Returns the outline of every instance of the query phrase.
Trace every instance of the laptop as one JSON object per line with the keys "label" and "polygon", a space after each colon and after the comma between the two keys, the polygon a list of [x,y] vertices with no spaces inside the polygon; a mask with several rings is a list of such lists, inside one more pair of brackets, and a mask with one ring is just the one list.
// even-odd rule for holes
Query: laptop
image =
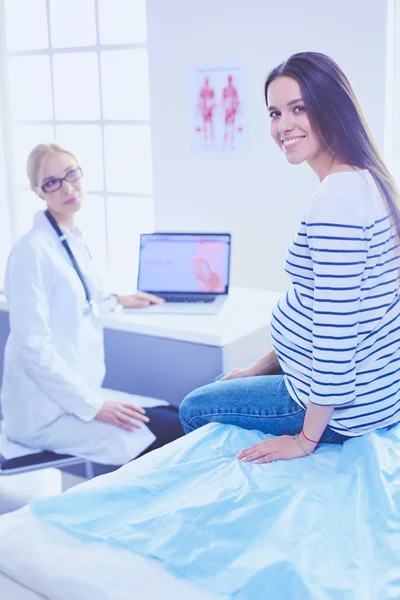
{"label": "laptop", "polygon": [[154,294],[163,298],[166,303],[151,306],[143,310],[154,313],[197,314],[218,314],[228,296],[229,290],[231,246],[231,235],[227,233],[220,234],[200,233],[153,233],[140,235],[140,243],[138,278],[137,290]]}

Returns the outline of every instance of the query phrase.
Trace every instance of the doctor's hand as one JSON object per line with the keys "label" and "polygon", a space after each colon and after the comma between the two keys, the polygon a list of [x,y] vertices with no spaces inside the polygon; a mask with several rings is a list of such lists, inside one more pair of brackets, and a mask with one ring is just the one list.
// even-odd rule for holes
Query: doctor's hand
{"label": "doctor's hand", "polygon": [[[295,440],[293,436],[286,435],[267,439],[251,446],[243,450],[236,455],[236,458],[243,462],[253,462],[259,464],[282,460],[288,460],[308,456]],[[310,454],[314,452],[317,445],[308,441],[299,433],[299,440],[301,444]]]}
{"label": "doctor's hand", "polygon": [[134,294],[126,295],[115,295],[119,304],[124,308],[144,308],[149,306],[152,304],[160,304],[164,302],[164,299],[149,293],[139,291]]}
{"label": "doctor's hand", "polygon": [[105,401],[102,407],[95,417],[96,420],[114,425],[128,431],[132,431],[136,428],[141,428],[140,422],[148,423],[150,419],[145,414],[145,409],[130,403],[117,401]]}

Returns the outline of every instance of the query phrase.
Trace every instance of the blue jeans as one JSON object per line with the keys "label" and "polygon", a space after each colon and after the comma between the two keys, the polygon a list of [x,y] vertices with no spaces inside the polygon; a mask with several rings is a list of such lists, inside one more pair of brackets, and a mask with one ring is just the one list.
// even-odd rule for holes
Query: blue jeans
{"label": "blue jeans", "polygon": [[[287,390],[282,374],[274,375],[249,377],[215,382],[197,389],[190,393],[183,401],[180,406],[180,416],[184,432],[188,433],[208,423],[213,422],[235,425],[247,429],[257,429],[266,434],[278,435],[293,435],[301,432],[305,416],[305,410],[292,400]],[[326,443],[343,443],[348,437],[339,434],[327,427],[320,440]]]}

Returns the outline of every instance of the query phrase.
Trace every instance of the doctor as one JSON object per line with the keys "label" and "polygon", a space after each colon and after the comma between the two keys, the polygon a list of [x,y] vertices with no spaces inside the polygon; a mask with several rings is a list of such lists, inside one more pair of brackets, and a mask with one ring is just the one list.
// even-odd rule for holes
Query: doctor
{"label": "doctor", "polygon": [[28,158],[27,171],[31,187],[46,204],[46,211],[36,213],[32,229],[18,240],[11,252],[6,271],[5,291],[9,306],[10,334],[6,344],[1,402],[5,429],[9,439],[32,447],[81,456],[95,462],[118,465],[128,462],[150,445],[150,450],[182,435],[177,409],[171,405],[145,409],[130,402],[128,396],[121,401],[115,399],[115,392],[101,388],[105,373],[102,314],[117,307],[144,307],[163,300],[149,294],[141,293],[125,296],[103,294],[82,236],[75,224],[75,217],[84,200],[81,169],[74,155],[55,144],[40,144],[33,149]]}

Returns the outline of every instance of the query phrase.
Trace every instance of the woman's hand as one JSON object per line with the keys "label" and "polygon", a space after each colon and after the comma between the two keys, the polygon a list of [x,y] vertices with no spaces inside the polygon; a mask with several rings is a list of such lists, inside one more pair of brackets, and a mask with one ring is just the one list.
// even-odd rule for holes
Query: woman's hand
{"label": "woman's hand", "polygon": [[264,356],[255,363],[246,367],[236,368],[224,375],[219,381],[247,377],[271,375],[279,373],[281,369],[278,359],[274,350],[271,350]]}
{"label": "woman's hand", "polygon": [[145,414],[145,409],[130,403],[117,401],[105,401],[102,407],[95,417],[96,420],[114,425],[128,431],[132,431],[136,428],[141,428],[140,422],[149,423],[149,418]]}
{"label": "woman's hand", "polygon": [[160,304],[164,302],[164,299],[149,293],[138,291],[137,293],[129,295],[116,295],[119,304],[124,308],[144,308],[149,306],[152,304]]}
{"label": "woman's hand", "polygon": [[227,373],[221,378],[217,381],[222,381],[234,379],[239,378],[257,376],[263,374],[257,371],[256,365],[251,365],[246,367],[236,368]]}
{"label": "woman's hand", "polygon": [[[253,445],[237,454],[236,458],[243,462],[254,462],[257,464],[261,464],[281,460],[288,460],[308,456],[301,448],[296,441],[293,436],[284,435],[277,437],[268,439]],[[309,453],[315,452],[316,444],[308,442],[300,433],[299,438],[300,442]]]}

